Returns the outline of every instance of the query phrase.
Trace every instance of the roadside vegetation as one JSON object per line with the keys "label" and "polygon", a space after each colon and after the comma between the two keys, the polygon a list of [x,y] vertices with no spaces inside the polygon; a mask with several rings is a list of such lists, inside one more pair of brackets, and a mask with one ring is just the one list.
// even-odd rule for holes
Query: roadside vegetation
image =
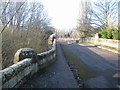
{"label": "roadside vegetation", "polygon": [[44,6],[39,2],[30,2],[32,3],[24,2],[6,2],[8,1],[0,3],[2,4],[0,8],[2,13],[0,15],[0,25],[1,29],[0,30],[0,34],[2,34],[2,67],[3,69],[13,64],[13,62],[14,56],[17,50],[21,48],[32,48],[38,53],[42,53],[40,52],[46,51],[50,49],[48,46],[48,39],[50,35],[54,32],[54,28],[50,26],[50,17],[49,19],[45,10],[44,11]]}
{"label": "roadside vegetation", "polygon": [[86,0],[83,2],[81,1],[79,5],[80,5],[79,11],[80,11],[78,19],[78,25],[75,27],[77,28],[69,29],[69,32],[66,32],[62,30],[61,32],[58,32],[59,37],[62,38],[67,38],[65,37],[70,38],[77,39],[77,40],[85,38],[94,37],[95,34],[98,33],[99,33],[100,37],[103,38],[109,39],[120,40],[120,29],[118,23],[119,19],[118,21],[118,5],[119,7],[118,3],[120,3],[120,2],[117,1],[119,0],[96,0],[93,2],[91,2],[87,0]]}
{"label": "roadside vegetation", "polygon": [[120,30],[118,30],[115,28],[107,28],[105,29],[100,29],[99,33],[101,37],[101,38],[112,39],[116,40],[120,40]]}
{"label": "roadside vegetation", "polygon": [[[118,22],[117,24],[118,18],[118,1],[116,0],[97,0],[93,2],[85,1],[86,2],[81,2],[81,6],[82,8],[80,9],[81,13],[80,17],[79,15],[78,24],[79,24],[76,29],[79,33],[80,37],[90,37],[94,36],[94,34],[99,32],[99,35],[100,33],[102,38],[116,39],[116,40],[120,39],[120,37],[117,36],[120,34],[120,31],[118,31]],[[94,7],[91,7],[92,6]]]}
{"label": "roadside vegetation", "polygon": [[82,62],[79,58],[74,55],[63,45],[61,45],[61,47],[66,58],[68,63],[72,63],[74,66],[75,64],[75,66],[78,71],[79,76],[84,80],[85,80],[98,76],[98,74],[92,69]]}

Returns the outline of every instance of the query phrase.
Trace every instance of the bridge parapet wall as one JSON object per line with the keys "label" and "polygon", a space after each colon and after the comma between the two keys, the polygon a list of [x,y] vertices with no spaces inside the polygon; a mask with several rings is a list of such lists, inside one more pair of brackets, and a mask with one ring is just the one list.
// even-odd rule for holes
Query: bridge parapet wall
{"label": "bridge parapet wall", "polygon": [[89,37],[91,38],[87,38],[87,42],[93,43],[97,45],[106,46],[113,48],[117,48],[115,49],[120,50],[120,40],[107,39],[103,38]]}
{"label": "bridge parapet wall", "polygon": [[34,74],[38,72],[40,70],[48,66],[53,63],[56,59],[56,38],[53,43],[53,46],[51,50],[38,54],[37,55],[37,60],[34,61],[37,61],[33,63],[32,60],[34,59],[30,58],[27,58],[21,61],[16,64],[14,64],[11,66],[0,71],[0,80],[2,80],[2,86],[1,84],[0,89],[5,88],[16,88],[20,86],[21,85]]}

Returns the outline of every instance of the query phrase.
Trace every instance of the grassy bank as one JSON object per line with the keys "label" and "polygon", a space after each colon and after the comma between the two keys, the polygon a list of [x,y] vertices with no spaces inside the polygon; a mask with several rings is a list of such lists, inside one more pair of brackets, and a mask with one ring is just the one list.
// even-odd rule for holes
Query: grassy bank
{"label": "grassy bank", "polygon": [[92,78],[98,76],[98,74],[93,70],[85,64],[77,57],[70,52],[64,45],[61,45],[61,47],[65,56],[67,60],[67,62],[74,64],[76,68],[78,71],[78,73],[83,80],[88,80],[86,79]]}

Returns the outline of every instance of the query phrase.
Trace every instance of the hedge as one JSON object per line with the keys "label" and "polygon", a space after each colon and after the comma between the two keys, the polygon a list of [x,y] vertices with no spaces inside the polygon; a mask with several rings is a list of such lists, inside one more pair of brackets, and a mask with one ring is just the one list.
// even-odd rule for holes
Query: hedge
{"label": "hedge", "polygon": [[100,34],[102,38],[111,39],[120,40],[120,31],[116,29],[102,29],[99,31],[99,35]]}

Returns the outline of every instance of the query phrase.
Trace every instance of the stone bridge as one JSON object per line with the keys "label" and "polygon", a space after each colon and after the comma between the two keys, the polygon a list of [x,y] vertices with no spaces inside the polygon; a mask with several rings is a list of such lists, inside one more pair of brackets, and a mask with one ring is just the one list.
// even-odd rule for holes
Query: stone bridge
{"label": "stone bridge", "polygon": [[52,49],[46,52],[40,53],[41,54],[36,54],[33,49],[26,48],[22,49],[19,49],[15,55],[14,62],[14,63],[16,63],[11,66],[2,70],[1,72],[0,70],[0,89],[5,88],[18,88],[20,86],[33,75],[39,71],[40,70],[44,68],[49,66],[51,64],[56,61],[56,40],[55,38],[52,45]]}

